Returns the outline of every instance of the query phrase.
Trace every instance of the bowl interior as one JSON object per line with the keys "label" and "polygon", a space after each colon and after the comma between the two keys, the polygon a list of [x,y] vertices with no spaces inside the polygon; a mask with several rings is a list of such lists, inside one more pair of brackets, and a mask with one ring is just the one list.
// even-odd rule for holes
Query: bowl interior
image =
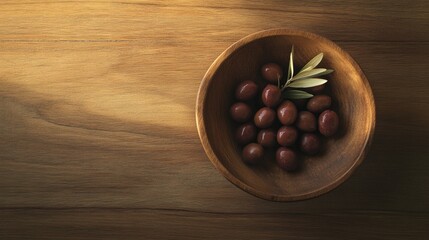
{"label": "bowl interior", "polygon": [[[212,74],[207,74],[205,79],[208,83],[204,98],[202,113],[207,140],[214,155],[210,158],[229,180],[243,189],[257,196],[273,200],[296,200],[315,196],[331,189],[340,183],[362,159],[374,125],[374,110],[372,94],[368,83],[358,66],[345,52],[328,40],[321,40],[302,35],[283,35],[264,36],[247,42],[238,43],[223,54],[211,68]],[[254,167],[248,166],[242,162],[240,154],[241,150],[234,140],[234,134],[235,126],[229,116],[229,108],[234,101],[234,91],[239,82],[250,79],[264,84],[260,72],[261,66],[266,63],[273,62],[278,63],[286,74],[289,60],[289,55],[292,45],[296,46],[294,60],[296,66],[302,66],[318,53],[323,52],[325,57],[318,67],[330,68],[336,70],[328,78],[335,109],[338,113],[340,118],[340,132],[335,137],[324,140],[325,145],[323,154],[312,157],[303,157],[301,170],[296,173],[286,173],[276,166],[273,156],[268,156],[264,164]]]}

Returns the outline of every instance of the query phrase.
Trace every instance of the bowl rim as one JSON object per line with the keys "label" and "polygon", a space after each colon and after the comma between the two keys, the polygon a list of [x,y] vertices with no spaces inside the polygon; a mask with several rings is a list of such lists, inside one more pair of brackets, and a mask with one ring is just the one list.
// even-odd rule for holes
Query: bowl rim
{"label": "bowl rim", "polygon": [[[231,45],[218,56],[207,70],[202,80],[197,94],[196,103],[196,124],[199,137],[207,156],[218,171],[220,171],[225,178],[239,188],[253,195],[262,199],[274,201],[296,201],[314,198],[330,191],[334,189],[347,180],[356,169],[362,162],[368,152],[373,139],[376,120],[376,113],[374,97],[370,84],[362,70],[356,61],[345,51],[336,44],[330,40],[317,34],[301,30],[284,28],[274,28],[253,33],[242,38]],[[348,170],[342,175],[329,184],[304,194],[291,196],[273,193],[267,193],[254,188],[241,181],[228,171],[219,160],[210,144],[207,134],[204,119],[204,106],[206,99],[206,93],[209,86],[220,65],[238,49],[243,46],[253,41],[272,36],[297,36],[307,38],[311,40],[321,41],[340,52],[352,65],[358,73],[365,87],[370,99],[369,104],[372,111],[370,112],[372,120],[369,133],[367,134],[364,145],[359,154]]]}

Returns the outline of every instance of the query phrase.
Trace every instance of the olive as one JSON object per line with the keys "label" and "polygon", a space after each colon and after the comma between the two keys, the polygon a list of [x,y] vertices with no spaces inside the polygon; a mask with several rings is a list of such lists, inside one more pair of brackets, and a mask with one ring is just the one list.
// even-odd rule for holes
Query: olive
{"label": "olive", "polygon": [[272,129],[263,129],[259,131],[257,138],[257,142],[263,146],[264,147],[274,147],[276,144],[276,132]]}
{"label": "olive", "polygon": [[262,101],[266,107],[273,107],[277,105],[280,102],[281,98],[281,91],[277,86],[270,84],[269,84],[263,89],[262,94]]}
{"label": "olive", "polygon": [[277,111],[277,115],[280,122],[284,125],[289,125],[293,124],[296,119],[297,115],[297,109],[294,103],[288,100],[286,100],[278,107]]}
{"label": "olive", "polygon": [[246,104],[241,102],[240,102],[233,104],[230,109],[230,114],[234,121],[241,123],[248,121],[252,116],[252,111],[249,105]]}
{"label": "olive", "polygon": [[315,131],[317,127],[316,124],[316,119],[313,113],[306,111],[303,111],[299,112],[296,125],[297,125],[298,129],[299,129],[305,132],[311,132]]}
{"label": "olive", "polygon": [[262,75],[264,78],[266,80],[271,83],[273,83],[277,84],[278,80],[282,78],[283,74],[283,72],[281,68],[278,64],[273,63],[264,64],[261,70],[262,71]]}
{"label": "olive", "polygon": [[239,144],[244,145],[251,142],[255,140],[257,132],[257,130],[255,126],[251,123],[245,123],[237,128],[235,136],[235,138]]}
{"label": "olive", "polygon": [[282,146],[290,146],[294,144],[298,136],[298,132],[297,132],[296,128],[289,126],[284,126],[280,128],[277,133],[277,142]]}
{"label": "olive", "polygon": [[288,148],[284,147],[280,147],[276,152],[276,161],[279,167],[284,170],[287,171],[295,171],[298,167],[298,163],[296,153],[292,150]]}
{"label": "olive", "polygon": [[263,159],[264,154],[264,150],[262,146],[260,144],[254,143],[250,143],[243,148],[242,153],[242,157],[244,162],[248,164],[255,164],[259,162]]}
{"label": "olive", "polygon": [[254,81],[246,80],[248,81],[244,81],[239,84],[236,89],[235,94],[236,99],[242,101],[247,101],[252,99],[255,98],[258,92],[258,86]]}
{"label": "olive", "polygon": [[327,136],[327,137],[332,136],[337,132],[339,124],[339,120],[338,116],[335,111],[329,110],[324,110],[319,116],[318,122],[319,124],[319,131],[322,135]]}
{"label": "olive", "polygon": [[275,119],[276,116],[275,111],[267,107],[263,107],[257,111],[254,117],[254,122],[257,127],[262,128],[266,128],[270,127],[273,123]]}
{"label": "olive", "polygon": [[309,100],[307,104],[307,109],[312,112],[315,113],[319,113],[327,109],[331,106],[331,97],[326,95],[316,95]]}
{"label": "olive", "polygon": [[321,142],[320,138],[316,135],[311,133],[306,133],[304,134],[303,134],[300,140],[300,147],[301,151],[307,154],[312,155],[317,154],[321,149]]}

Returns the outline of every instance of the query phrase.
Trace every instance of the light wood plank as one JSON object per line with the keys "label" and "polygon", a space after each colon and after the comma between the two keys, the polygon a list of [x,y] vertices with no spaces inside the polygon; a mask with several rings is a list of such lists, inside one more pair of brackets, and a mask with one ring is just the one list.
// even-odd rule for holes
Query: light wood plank
{"label": "light wood plank", "polygon": [[[1,117],[0,174],[2,178],[0,204],[4,207],[82,207],[87,206],[168,208],[234,212],[247,211],[261,211],[280,212],[312,210],[322,212],[334,209],[374,209],[424,211],[429,209],[429,192],[424,183],[429,182],[427,157],[428,153],[427,126],[429,97],[425,92],[429,84],[422,76],[428,73],[426,56],[429,52],[429,44],[373,43],[340,43],[361,64],[374,90],[377,108],[377,124],[373,147],[367,159],[352,178],[337,190],[318,199],[286,205],[262,201],[246,194],[229,183],[214,169],[202,150],[196,131],[194,115],[194,104],[199,83],[206,69],[226,43],[212,43],[213,47],[209,52],[204,48],[205,42],[191,46],[166,46],[161,49],[141,43],[77,43],[67,42],[45,43],[1,43],[0,98]],[[200,55],[192,57],[192,48],[197,48]]]}
{"label": "light wood plank", "polygon": [[317,1],[293,1],[289,2],[279,1],[204,1],[198,0],[176,1],[48,1],[38,2],[16,1],[3,1],[0,8],[0,41],[24,41],[83,40],[99,41],[114,40],[132,40],[145,41],[156,35],[158,41],[171,39],[181,43],[202,37],[209,37],[216,41],[232,41],[241,36],[265,29],[283,27],[301,29],[318,33],[334,40],[343,41],[429,41],[429,17],[427,1],[422,1],[388,3],[383,1],[366,1],[358,0],[343,2]]}

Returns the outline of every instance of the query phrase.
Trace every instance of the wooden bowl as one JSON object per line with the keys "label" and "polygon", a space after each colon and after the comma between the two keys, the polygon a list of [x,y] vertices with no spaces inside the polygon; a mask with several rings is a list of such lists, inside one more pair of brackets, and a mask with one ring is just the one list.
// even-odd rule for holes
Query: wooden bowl
{"label": "wooden bowl", "polygon": [[[196,119],[198,131],[201,141],[207,155],[216,168],[231,182],[248,193],[264,199],[276,201],[289,201],[300,200],[315,197],[333,189],[346,180],[362,161],[369,149],[375,125],[375,104],[370,86],[364,74],[356,62],[341,48],[329,40],[316,34],[296,30],[280,29],[275,29],[255,33],[244,38],[235,43],[223,52],[212,64],[203,78],[198,94],[196,106]],[[323,52],[325,57],[319,66],[336,70],[328,77],[335,110],[339,113],[340,123],[339,133],[335,137],[324,140],[324,152],[318,156],[304,157],[301,169],[295,173],[286,173],[277,166],[273,156],[267,157],[264,164],[256,166],[247,166],[241,159],[241,149],[235,141],[233,136],[235,127],[229,115],[229,109],[234,101],[234,91],[239,82],[250,79],[262,82],[260,71],[262,65],[269,62],[277,62],[287,73],[288,60],[292,45],[295,46],[294,66],[302,66],[318,53]]]}

